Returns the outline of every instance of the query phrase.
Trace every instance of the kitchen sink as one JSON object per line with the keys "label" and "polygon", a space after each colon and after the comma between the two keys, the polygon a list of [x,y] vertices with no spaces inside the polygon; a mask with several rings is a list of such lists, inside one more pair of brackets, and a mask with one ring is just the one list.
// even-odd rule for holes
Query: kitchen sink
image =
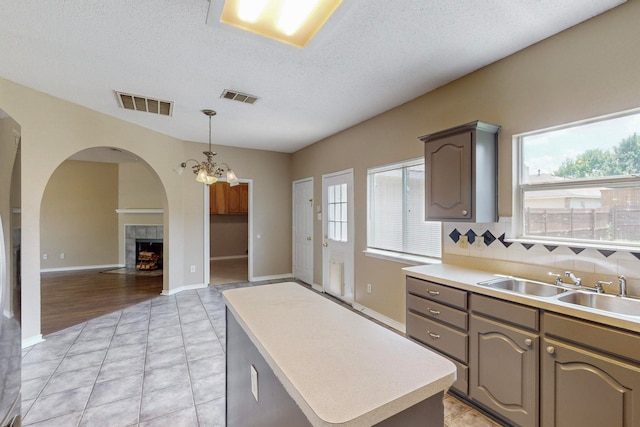
{"label": "kitchen sink", "polygon": [[619,314],[627,315],[640,316],[640,300],[617,297],[618,296],[586,292],[572,292],[558,297],[557,299],[564,302]]}
{"label": "kitchen sink", "polygon": [[554,285],[528,280],[509,277],[500,277],[502,278],[493,279],[481,282],[478,282],[478,285],[485,286],[492,288],[499,289],[522,294],[545,297],[552,297],[567,291],[568,290]]}

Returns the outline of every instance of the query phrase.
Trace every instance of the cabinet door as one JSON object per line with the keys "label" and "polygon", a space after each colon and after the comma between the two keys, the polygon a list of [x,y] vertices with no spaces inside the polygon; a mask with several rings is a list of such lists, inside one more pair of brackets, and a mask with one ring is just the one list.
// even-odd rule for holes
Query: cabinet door
{"label": "cabinet door", "polygon": [[470,397],[492,411],[519,426],[538,426],[538,356],[539,336],[534,334],[477,316],[471,315],[469,368],[470,374]]}
{"label": "cabinet door", "polygon": [[227,204],[229,185],[223,182],[218,182],[210,185],[210,214],[227,214],[228,212]]}
{"label": "cabinet door", "polygon": [[228,186],[228,213],[233,214],[241,214],[248,213],[248,184],[239,184],[232,187]]}
{"label": "cabinet door", "polygon": [[465,132],[441,139],[427,142],[425,146],[426,179],[425,188],[426,193],[425,204],[426,220],[463,219],[472,218],[472,172],[471,168],[472,132]]}
{"label": "cabinet door", "polygon": [[545,337],[542,350],[541,403],[541,425],[547,427],[557,426],[568,427],[593,427],[610,426],[631,427],[640,425],[640,367],[603,356],[597,353],[554,340]]}

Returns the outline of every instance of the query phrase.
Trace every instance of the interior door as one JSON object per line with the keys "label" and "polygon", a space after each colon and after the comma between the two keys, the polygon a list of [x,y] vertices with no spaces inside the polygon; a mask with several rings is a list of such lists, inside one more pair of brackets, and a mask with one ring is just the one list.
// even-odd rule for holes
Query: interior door
{"label": "interior door", "polygon": [[294,277],[308,284],[313,284],[313,192],[313,178],[308,178],[293,182],[293,273]]}
{"label": "interior door", "polygon": [[343,171],[331,174],[323,175],[323,258],[323,287],[324,291],[349,303],[354,303],[354,270],[353,189],[353,169]]}

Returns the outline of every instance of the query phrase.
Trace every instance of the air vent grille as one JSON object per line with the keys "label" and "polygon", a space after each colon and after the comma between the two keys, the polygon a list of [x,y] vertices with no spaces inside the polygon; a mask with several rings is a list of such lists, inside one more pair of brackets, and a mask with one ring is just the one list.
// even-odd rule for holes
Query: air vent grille
{"label": "air vent grille", "polygon": [[259,98],[255,96],[240,92],[231,90],[224,90],[221,95],[221,99],[222,98],[233,100],[245,103],[254,104]]}
{"label": "air vent grille", "polygon": [[137,111],[147,112],[171,117],[173,108],[173,102],[169,101],[159,100],[142,96],[115,91],[121,108]]}

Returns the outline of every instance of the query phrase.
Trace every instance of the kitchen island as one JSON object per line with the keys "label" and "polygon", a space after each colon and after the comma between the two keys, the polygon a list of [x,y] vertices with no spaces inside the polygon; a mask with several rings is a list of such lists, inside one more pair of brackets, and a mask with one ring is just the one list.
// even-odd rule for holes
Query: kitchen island
{"label": "kitchen island", "polygon": [[296,283],[288,282],[276,284],[227,290],[223,294],[227,309],[227,426],[346,426],[443,426],[443,394],[455,379],[456,368],[450,361]]}

